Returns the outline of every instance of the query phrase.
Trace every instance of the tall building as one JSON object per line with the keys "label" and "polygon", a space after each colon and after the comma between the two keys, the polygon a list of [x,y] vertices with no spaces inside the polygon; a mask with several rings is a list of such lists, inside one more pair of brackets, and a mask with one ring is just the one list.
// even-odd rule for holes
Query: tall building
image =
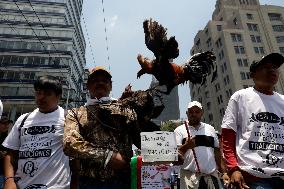
{"label": "tall building", "polygon": [[[191,86],[191,95],[192,99],[200,101],[203,105],[205,110],[204,121],[213,124],[218,131],[229,99],[232,94],[239,89],[246,88],[253,85],[252,79],[250,78],[249,67],[252,62],[259,59],[265,55],[274,52],[282,53],[284,56],[284,8],[279,6],[269,5],[260,5],[259,0],[217,0],[211,20],[207,24],[205,28],[197,33],[194,40],[194,45],[191,50],[191,54],[203,51],[210,50],[214,52],[217,58],[218,73],[218,77],[213,83],[207,82],[204,86],[197,85]],[[284,68],[282,65],[280,72],[280,80],[275,88],[278,92],[283,94],[284,90]]]}
{"label": "tall building", "polygon": [[[178,86],[174,87],[169,95],[164,95],[162,96],[164,105],[165,107],[163,111],[157,118],[153,119],[153,120],[157,125],[161,125],[161,123],[166,121],[173,120],[178,120],[180,117],[179,103]],[[158,85],[158,81],[154,78],[156,77],[152,77],[152,81],[150,85],[150,89],[151,88]]]}
{"label": "tall building", "polygon": [[80,19],[83,0],[0,0],[0,98],[4,105],[4,112],[12,119],[16,119],[20,114],[31,111],[35,108],[33,87],[33,83],[38,76],[47,75],[53,75],[58,77],[63,83],[63,92],[61,105],[66,106],[67,103],[70,106],[75,105],[75,102],[80,102],[82,98],[81,93],[83,86],[85,72],[84,68],[86,63],[85,58],[85,41],[80,23]]}

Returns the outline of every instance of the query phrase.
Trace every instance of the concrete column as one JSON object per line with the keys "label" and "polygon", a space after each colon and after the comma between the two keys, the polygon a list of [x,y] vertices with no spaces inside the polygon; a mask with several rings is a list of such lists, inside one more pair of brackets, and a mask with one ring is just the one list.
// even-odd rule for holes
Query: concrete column
{"label": "concrete column", "polygon": [[18,106],[12,106],[11,112],[10,115],[10,119],[14,121],[15,123],[16,119],[17,107]]}

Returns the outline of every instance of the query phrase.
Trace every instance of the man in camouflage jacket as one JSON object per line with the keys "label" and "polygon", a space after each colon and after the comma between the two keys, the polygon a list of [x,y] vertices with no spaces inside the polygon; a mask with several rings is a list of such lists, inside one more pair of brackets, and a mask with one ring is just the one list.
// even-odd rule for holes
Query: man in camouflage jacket
{"label": "man in camouflage jacket", "polygon": [[129,86],[120,101],[109,97],[112,86],[111,75],[108,71],[101,67],[95,67],[89,74],[87,85],[91,98],[87,102],[85,106],[69,110],[65,120],[64,143],[64,152],[71,157],[75,158],[80,162],[78,171],[79,179],[79,189],[97,188],[101,189],[106,188],[110,189],[114,188],[119,189],[125,189],[130,188],[130,159],[132,156],[132,144],[140,147],[140,132],[147,130],[149,131],[153,129],[150,119],[159,115],[163,109],[163,105],[160,98],[160,93],[155,89],[144,91],[140,91],[132,92]]}

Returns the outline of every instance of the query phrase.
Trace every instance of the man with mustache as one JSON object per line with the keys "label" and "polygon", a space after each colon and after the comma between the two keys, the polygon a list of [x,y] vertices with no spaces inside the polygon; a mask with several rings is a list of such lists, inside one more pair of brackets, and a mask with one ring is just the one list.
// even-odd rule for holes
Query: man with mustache
{"label": "man with mustache", "polygon": [[[112,77],[109,71],[101,67],[94,67],[90,72],[87,82],[87,87],[90,97],[84,107],[76,108],[68,111],[65,122],[64,141],[64,152],[69,156],[77,159],[78,170],[75,174],[79,176],[79,189],[130,189],[130,160],[132,156],[132,143],[139,147],[140,137],[140,127],[142,122],[151,118],[154,112],[159,114],[162,109],[158,96],[154,102],[155,95],[153,91],[145,91],[131,92],[129,85],[121,100],[117,100],[109,96],[112,89]],[[134,97],[129,98],[134,93]]]}
{"label": "man with mustache", "polygon": [[244,189],[248,188],[253,189],[259,188],[268,189],[275,189],[282,188],[284,184],[283,175],[284,177],[284,163],[283,159],[284,153],[284,132],[283,128],[284,112],[284,96],[274,91],[276,85],[278,81],[280,73],[279,67],[284,63],[284,57],[278,53],[272,53],[259,60],[252,63],[250,67],[250,73],[254,83],[254,87],[239,90],[232,95],[229,101],[222,123],[223,151],[231,178],[231,184],[237,188]]}
{"label": "man with mustache", "polygon": [[64,109],[58,105],[62,92],[62,86],[59,80],[53,76],[43,76],[38,78],[34,84],[35,95],[35,99],[37,107],[34,111],[22,115],[18,118],[9,134],[3,143],[3,146],[9,149],[4,161],[4,166],[5,182],[4,189],[44,188],[53,189],[70,189],[70,177],[69,158],[64,154],[63,149],[64,114]]}
{"label": "man with mustache", "polygon": [[203,115],[203,109],[201,104],[197,101],[193,101],[188,104],[187,112],[188,120],[182,125],[176,128],[175,131],[177,143],[179,147],[179,153],[184,157],[184,161],[181,167],[180,180],[181,178],[181,185],[180,183],[182,189],[208,189],[206,188],[215,189],[221,189],[222,187],[217,170],[217,166],[223,174],[225,170],[221,163],[222,158],[221,157],[218,138],[215,130],[211,125],[201,122],[201,119]]}

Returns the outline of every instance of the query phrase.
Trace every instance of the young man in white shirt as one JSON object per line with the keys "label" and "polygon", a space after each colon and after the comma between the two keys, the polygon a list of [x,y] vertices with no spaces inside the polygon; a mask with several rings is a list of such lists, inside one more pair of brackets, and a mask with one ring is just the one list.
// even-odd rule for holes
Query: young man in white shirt
{"label": "young man in white shirt", "polygon": [[[217,135],[215,129],[211,125],[201,122],[201,119],[203,115],[203,111],[202,106],[198,101],[189,102],[187,111],[188,121],[185,121],[185,123],[175,129],[176,138],[179,149],[180,154],[183,155],[184,161],[181,167],[181,189],[202,189],[211,188],[215,189],[222,188],[217,171],[217,165],[220,169],[224,169],[224,167],[221,167],[221,160],[222,160],[219,148],[219,143]],[[226,170],[222,170],[223,173]]]}
{"label": "young man in white shirt", "polygon": [[59,80],[52,76],[41,76],[34,84],[35,96],[35,100],[38,108],[30,113],[20,116],[13,127],[11,131],[3,143],[3,146],[9,149],[8,154],[4,160],[4,166],[5,182],[4,189],[23,189],[36,188],[59,189],[70,189],[70,178],[69,159],[63,152],[64,111],[65,110],[58,105],[62,92],[62,86]]}
{"label": "young man in white shirt", "polygon": [[279,79],[279,68],[284,62],[284,58],[281,54],[275,53],[271,53],[257,62],[253,62],[250,67],[251,76],[256,86],[240,90],[234,93],[229,101],[223,120],[222,126],[223,150],[229,172],[231,176],[231,184],[239,188],[244,189],[248,188],[253,189],[259,188],[272,189],[282,188],[284,184],[284,163],[283,159],[284,153],[284,96],[273,91]]}

